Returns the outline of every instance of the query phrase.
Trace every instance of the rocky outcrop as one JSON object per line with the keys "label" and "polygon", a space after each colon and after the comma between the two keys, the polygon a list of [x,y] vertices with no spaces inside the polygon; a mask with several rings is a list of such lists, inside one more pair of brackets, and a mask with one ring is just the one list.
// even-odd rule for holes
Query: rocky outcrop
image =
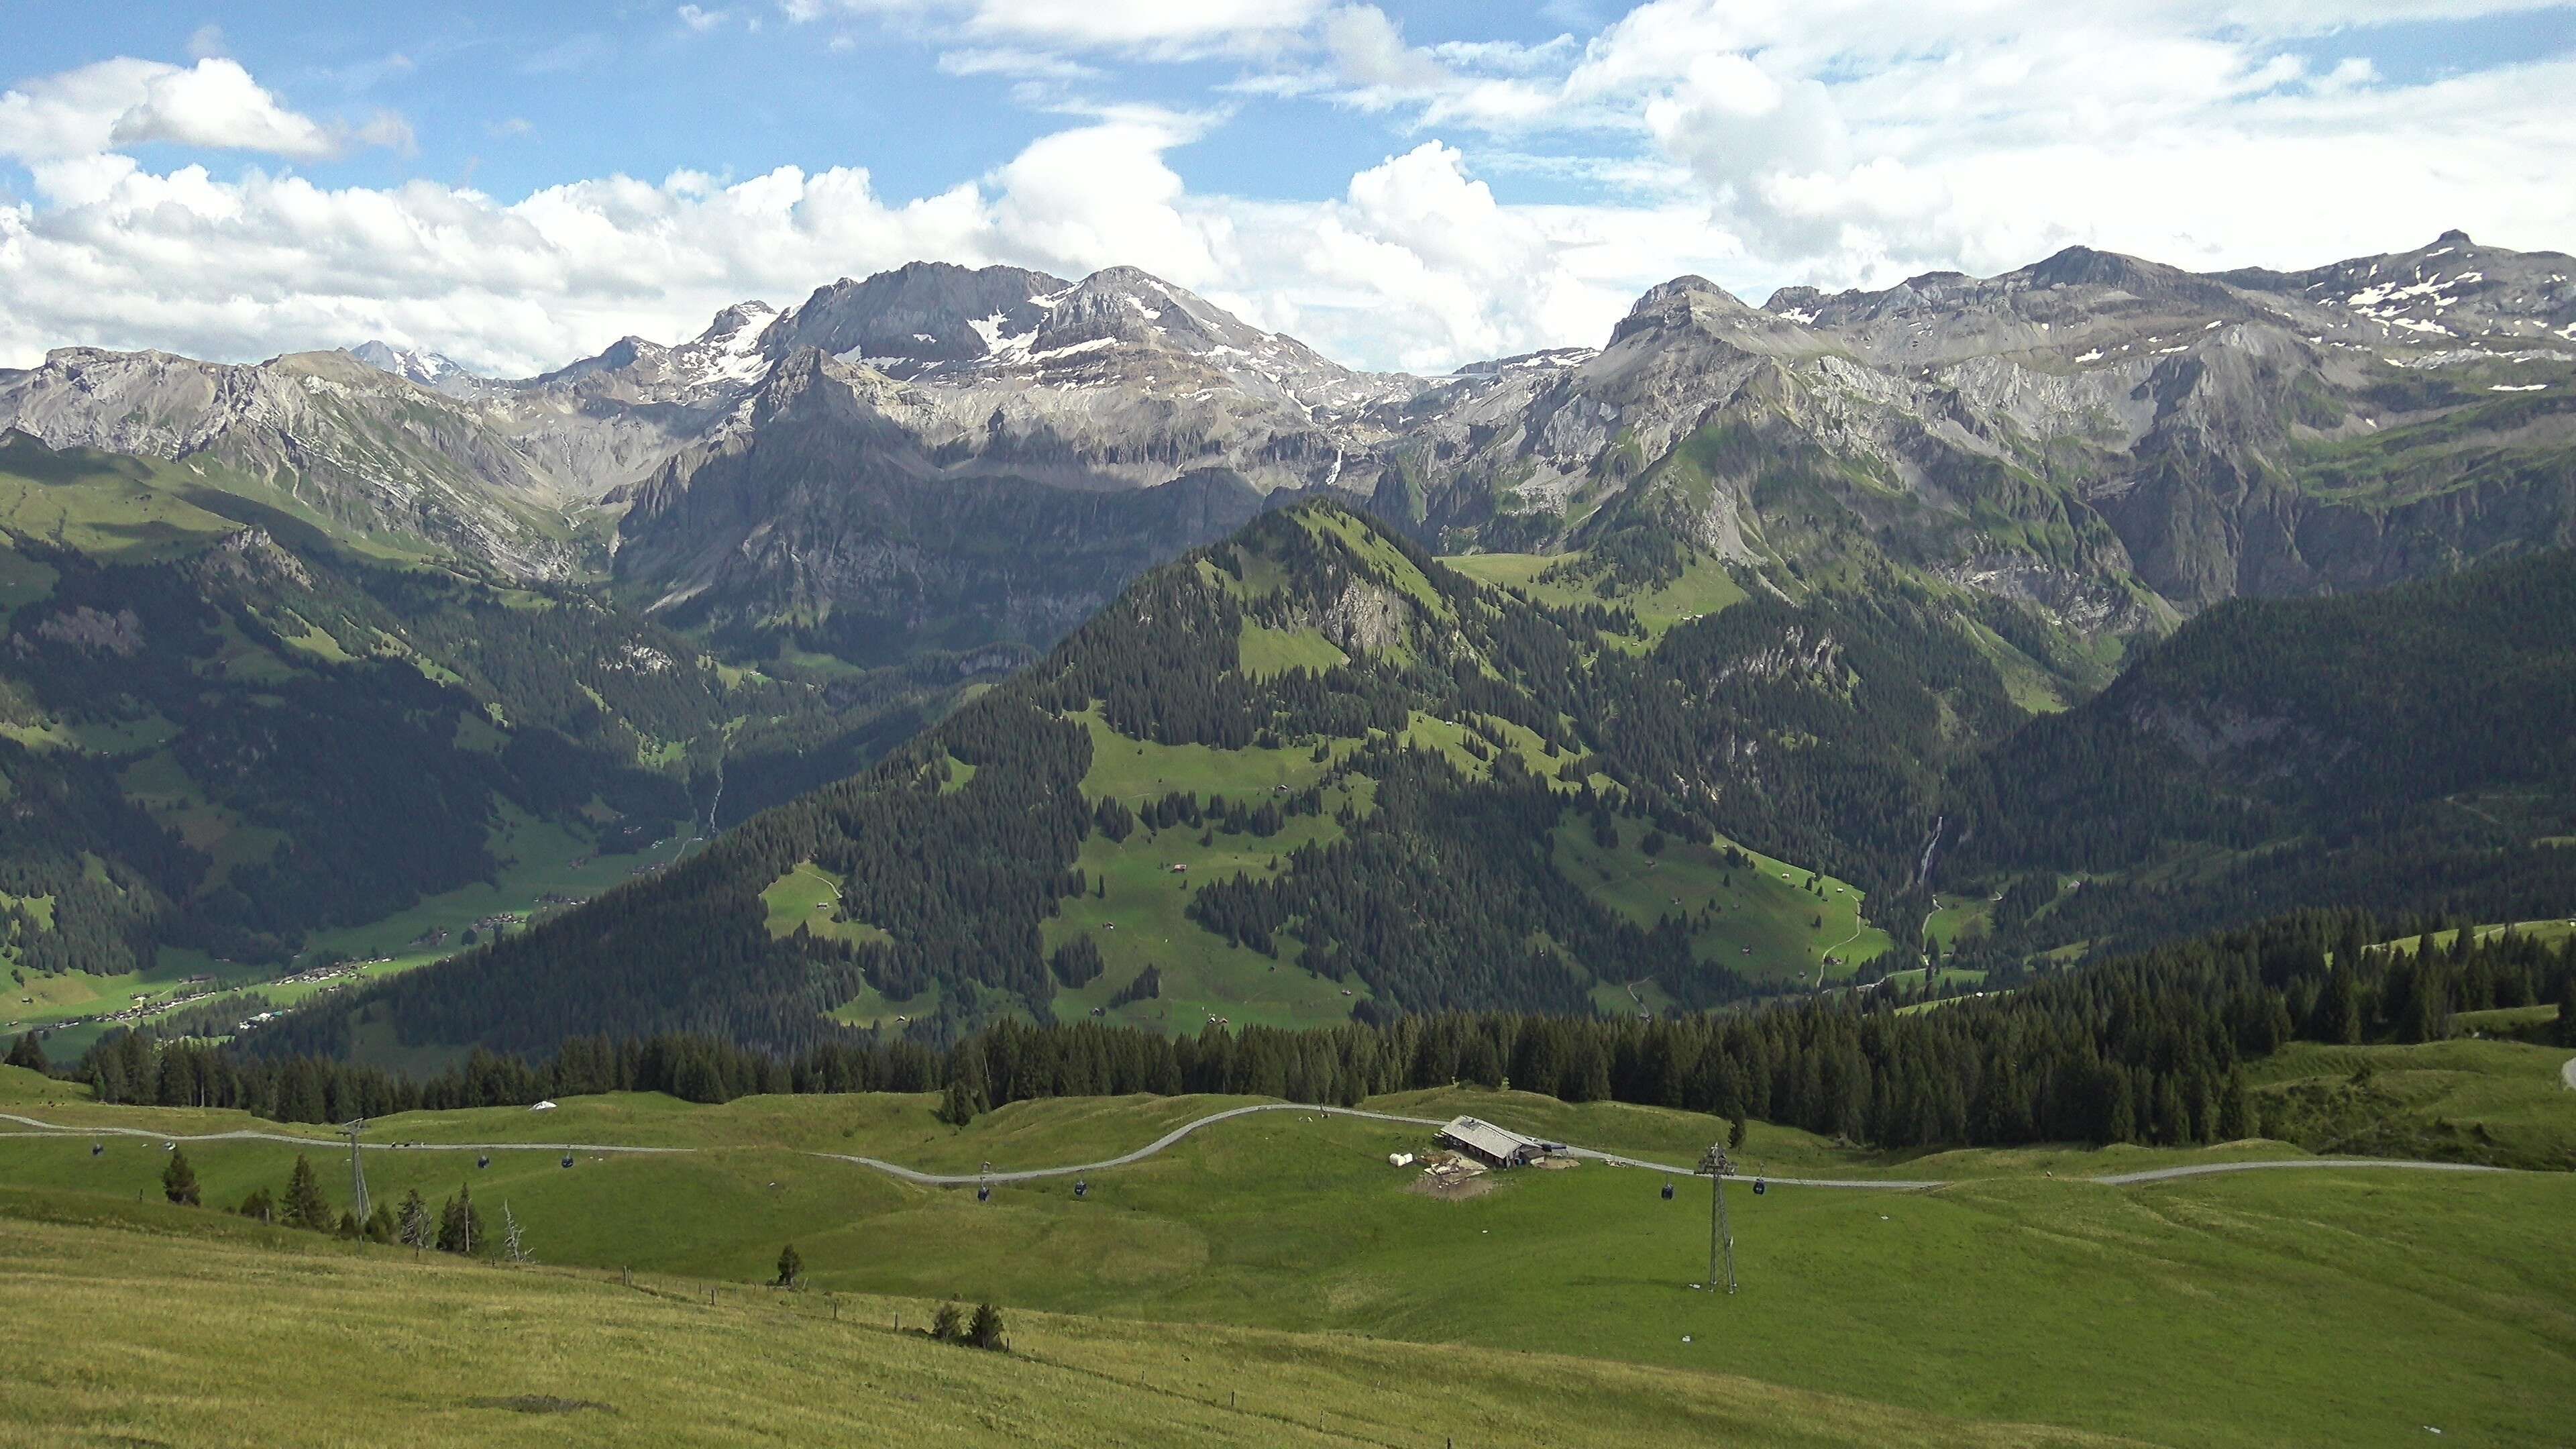
{"label": "rocky outcrop", "polygon": [[1320,621],[1321,633],[1348,654],[1377,652],[1403,640],[1413,611],[1406,599],[1394,589],[1371,579],[1352,579],[1323,611]]}

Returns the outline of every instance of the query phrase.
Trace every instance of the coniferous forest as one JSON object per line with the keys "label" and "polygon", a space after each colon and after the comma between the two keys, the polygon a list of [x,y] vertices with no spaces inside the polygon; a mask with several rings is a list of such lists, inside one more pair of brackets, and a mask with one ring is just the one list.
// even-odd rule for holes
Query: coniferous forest
{"label": "coniferous forest", "polygon": [[2289,1043],[2427,1042],[2448,1036],[2454,1012],[2559,1002],[2576,993],[2576,937],[2551,946],[2511,932],[2438,934],[2442,921],[2382,922],[2360,912],[2309,912],[2084,968],[2046,972],[2010,990],[1908,1011],[1906,994],[1891,988],[1655,1020],[1517,1013],[1428,1012],[1305,1032],[1258,1028],[1178,1037],[1117,1026],[998,1023],[941,1049],[891,1034],[859,1033],[789,1054],[762,1053],[712,1035],[571,1036],[542,1058],[477,1052],[462,1066],[423,1082],[312,1055],[246,1057],[225,1048],[130,1033],[101,1044],[77,1069],[103,1100],[236,1107],[285,1121],[329,1122],[423,1108],[516,1105],[573,1093],[656,1090],[707,1103],[755,1093],[948,1092],[972,1111],[1036,1097],[1239,1093],[1345,1106],[1380,1093],[1464,1083],[1777,1121],[1864,1145],[1907,1148],[2061,1141],[2189,1145],[2260,1134],[2244,1068]]}

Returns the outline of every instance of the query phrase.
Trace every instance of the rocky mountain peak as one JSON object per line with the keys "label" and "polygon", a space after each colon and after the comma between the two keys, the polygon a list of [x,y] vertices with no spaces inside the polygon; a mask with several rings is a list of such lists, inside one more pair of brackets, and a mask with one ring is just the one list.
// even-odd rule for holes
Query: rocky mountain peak
{"label": "rocky mountain peak", "polygon": [[436,388],[448,382],[460,379],[480,380],[480,375],[440,353],[423,349],[396,346],[379,339],[372,339],[344,350],[351,356],[371,366],[421,385]]}
{"label": "rocky mountain peak", "polygon": [[763,343],[771,359],[783,358],[796,347],[811,347],[900,376],[911,376],[937,365],[969,363],[993,351],[1000,336],[1033,334],[1044,310],[1034,299],[1066,291],[1073,284],[1044,273],[1003,266],[972,268],[941,262],[916,262],[857,281],[845,278],[818,289],[803,304],[777,319]]}

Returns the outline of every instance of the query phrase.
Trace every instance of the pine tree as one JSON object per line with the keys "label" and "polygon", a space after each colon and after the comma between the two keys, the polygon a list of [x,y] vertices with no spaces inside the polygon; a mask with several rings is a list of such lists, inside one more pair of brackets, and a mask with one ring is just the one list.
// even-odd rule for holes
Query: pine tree
{"label": "pine tree", "polygon": [[985,1302],[979,1304],[967,1329],[965,1341],[974,1347],[997,1351],[1002,1347],[1004,1328],[1002,1316],[993,1304]]}
{"label": "pine tree", "polygon": [[271,1193],[265,1188],[254,1189],[237,1210],[239,1215],[266,1223],[274,1222],[277,1215],[276,1203]]}
{"label": "pine tree", "polygon": [[791,1242],[784,1247],[777,1261],[776,1286],[791,1288],[798,1286],[802,1277],[802,1257]]}
{"label": "pine tree", "polygon": [[40,1042],[33,1030],[23,1034],[14,1042],[5,1059],[6,1065],[42,1072],[47,1070],[48,1063]]}
{"label": "pine tree", "polygon": [[192,1167],[183,1150],[174,1149],[168,1156],[162,1176],[162,1182],[167,1199],[173,1204],[198,1207],[201,1203],[200,1188]]}
{"label": "pine tree", "polygon": [[1745,1118],[1738,1116],[1732,1120],[1727,1139],[1729,1151],[1741,1151],[1748,1134],[1748,1125]]}
{"label": "pine tree", "polygon": [[381,1244],[390,1244],[396,1241],[399,1230],[393,1204],[387,1201],[377,1201],[363,1227],[364,1236],[370,1241]]}
{"label": "pine tree", "polygon": [[286,1225],[318,1231],[330,1231],[334,1221],[328,1204],[322,1194],[315,1171],[305,1155],[298,1153],[291,1171],[282,1210],[282,1220]]}
{"label": "pine tree", "polygon": [[488,1247],[488,1235],[478,1209],[470,1201],[470,1187],[461,1185],[459,1194],[442,1205],[435,1247],[442,1251],[469,1256]]}
{"label": "pine tree", "polygon": [[2559,1046],[2576,1047],[2576,971],[2570,971],[2562,982],[2557,1002],[2556,1036]]}
{"label": "pine tree", "polygon": [[941,1105],[935,1114],[939,1120],[960,1127],[966,1126],[988,1109],[982,1093],[961,1077],[951,1079],[944,1091]]}
{"label": "pine tree", "polygon": [[945,1342],[959,1341],[963,1335],[963,1317],[957,1304],[951,1300],[942,1303],[935,1313],[930,1331],[931,1338]]}

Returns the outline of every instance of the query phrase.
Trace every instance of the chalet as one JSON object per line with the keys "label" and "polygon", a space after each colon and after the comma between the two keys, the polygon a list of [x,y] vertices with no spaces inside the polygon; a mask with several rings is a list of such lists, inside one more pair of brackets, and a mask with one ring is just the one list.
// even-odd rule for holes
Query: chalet
{"label": "chalet", "polygon": [[1461,1116],[1452,1120],[1441,1129],[1437,1138],[1440,1144],[1474,1158],[1493,1168],[1507,1168],[1526,1165],[1541,1158],[1564,1150],[1563,1146],[1530,1138],[1472,1117]]}

